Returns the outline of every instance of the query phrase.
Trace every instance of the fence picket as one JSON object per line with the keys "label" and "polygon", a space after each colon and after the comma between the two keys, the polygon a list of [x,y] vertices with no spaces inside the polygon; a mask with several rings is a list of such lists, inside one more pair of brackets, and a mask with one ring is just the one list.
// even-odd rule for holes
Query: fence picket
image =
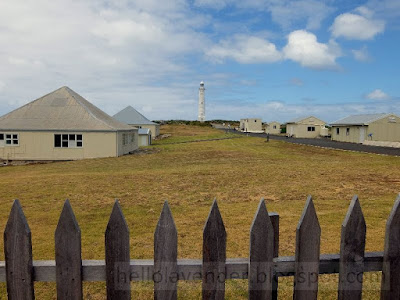
{"label": "fence picket", "polygon": [[[203,255],[202,278],[202,299],[205,300],[211,299],[216,300],[220,300],[224,299],[225,293],[225,279],[226,275],[225,273],[226,251],[226,233],[224,225],[216,200],[214,200],[203,231]],[[224,275],[224,279],[220,277]]]}
{"label": "fence picket", "polygon": [[55,233],[55,249],[56,271],[57,293],[57,300],[70,299],[83,299],[82,286],[82,269],[81,246],[81,232],[69,201],[67,199],[64,204]]}
{"label": "fence picket", "polygon": [[10,213],[4,233],[4,249],[6,268],[7,291],[9,300],[29,300],[35,298],[34,293],[33,268],[32,257],[32,251],[31,232],[21,206],[18,200],[15,200]]}
{"label": "fence picket", "polygon": [[272,299],[273,266],[274,248],[274,230],[263,198],[261,199],[255,217],[254,217],[250,232],[250,254],[249,277],[248,281],[249,289],[249,299],[255,300]]}
{"label": "fence picket", "polygon": [[294,292],[293,299],[298,300],[306,299],[308,300],[317,299],[318,289],[318,282],[320,251],[320,239],[321,231],[318,219],[311,196],[309,196],[296,230],[296,243],[295,264],[294,287]]}
{"label": "fence picket", "polygon": [[154,236],[154,299],[160,300],[161,299],[169,299],[173,300],[177,298],[178,266],[177,268],[177,230],[167,201],[165,201],[156,229]]}
{"label": "fence picket", "polygon": [[106,267],[106,275],[107,299],[112,300],[123,300],[131,298],[130,285],[130,259],[129,236],[129,230],[118,201],[116,199],[105,233],[105,245]]}
{"label": "fence picket", "polygon": [[385,242],[383,258],[381,291],[381,299],[384,300],[400,299],[400,193],[397,198],[387,221],[385,238]]}
{"label": "fence picket", "polygon": [[[269,213],[270,221],[271,221],[274,232],[274,258],[280,257],[279,256],[279,214],[275,213]],[[272,298],[273,300],[277,300],[278,298],[278,275],[276,271],[274,269],[274,272],[272,284]]]}
{"label": "fence picket", "polygon": [[362,298],[362,284],[364,264],[366,230],[365,220],[359,202],[358,197],[354,195],[345,218],[342,225],[340,253],[339,275],[338,298],[340,300],[350,299],[355,300]]}

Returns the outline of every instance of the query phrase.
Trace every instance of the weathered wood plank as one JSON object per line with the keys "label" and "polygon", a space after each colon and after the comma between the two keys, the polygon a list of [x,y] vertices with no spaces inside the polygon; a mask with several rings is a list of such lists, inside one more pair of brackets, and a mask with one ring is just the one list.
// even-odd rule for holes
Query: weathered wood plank
{"label": "weathered wood plank", "polygon": [[381,299],[385,300],[400,299],[400,193],[396,200],[389,217],[386,226],[385,242],[384,251],[382,272],[381,293]]}
{"label": "weathered wood plank", "polygon": [[154,299],[177,299],[177,284],[178,280],[177,255],[177,230],[167,201],[165,201],[154,235],[154,274],[153,278],[154,282]]}
{"label": "weathered wood plank", "polygon": [[[178,259],[178,266],[179,280],[184,281],[201,280],[202,276],[202,259]],[[106,280],[105,260],[82,260],[82,265],[83,281],[90,282],[101,282]],[[34,277],[34,281],[41,282],[56,282],[56,266],[54,260],[48,261],[33,261]],[[131,281],[135,282],[144,280],[148,281],[152,279],[153,270],[153,260],[148,260],[140,259],[140,260],[130,260],[131,274]],[[248,258],[227,258],[226,263],[227,279],[248,279]],[[295,256],[282,256],[274,259],[274,269],[279,277],[293,276],[295,273]],[[339,266],[340,254],[321,254],[320,259],[319,274],[334,274],[339,272]],[[364,260],[364,272],[373,272],[382,271],[383,252],[366,252]],[[6,282],[5,262],[0,260],[0,282]]]}
{"label": "weathered wood plank", "polygon": [[105,248],[107,299],[112,300],[123,300],[131,298],[130,283],[130,258],[129,235],[129,230],[118,201],[116,199],[105,233]]}
{"label": "weathered wood plank", "polygon": [[55,251],[56,271],[57,293],[57,299],[61,300],[78,299],[76,300],[83,299],[82,286],[82,269],[81,246],[81,232],[71,206],[69,200],[66,200],[55,232]]}
{"label": "weathered wood plank", "polygon": [[319,260],[320,258],[320,240],[321,230],[311,196],[309,196],[296,230],[296,243],[295,264],[294,287],[294,299],[297,300],[307,299],[308,300],[317,299],[318,289]]}
{"label": "weathered wood plank", "polygon": [[[272,212],[269,215],[272,225],[274,232],[274,258],[275,258],[279,256],[279,214]],[[278,298],[278,277],[274,268],[274,273],[273,277],[272,286],[273,291],[272,292],[272,298],[273,300],[277,300]]]}
{"label": "weathered wood plank", "polygon": [[272,299],[273,266],[274,248],[274,230],[263,199],[261,199],[255,216],[252,223],[250,231],[250,246],[249,269],[249,278],[248,282],[249,294],[249,299],[259,300],[264,299]]}
{"label": "weathered wood plank", "polygon": [[226,231],[223,222],[216,200],[214,201],[203,231],[203,255],[202,278],[202,299],[205,300],[209,299],[218,300],[224,299],[225,291],[225,281],[226,273],[225,275],[226,252]]}
{"label": "weathered wood plank", "polygon": [[366,228],[365,220],[361,208],[357,195],[352,200],[345,218],[342,225],[341,236],[339,275],[338,299],[343,300],[347,299],[356,300],[362,298],[362,286],[364,263]]}
{"label": "weathered wood plank", "polygon": [[9,300],[23,300],[34,299],[34,293],[32,251],[31,232],[21,206],[18,200],[15,200],[10,213],[4,233],[4,250],[6,266],[7,291]]}

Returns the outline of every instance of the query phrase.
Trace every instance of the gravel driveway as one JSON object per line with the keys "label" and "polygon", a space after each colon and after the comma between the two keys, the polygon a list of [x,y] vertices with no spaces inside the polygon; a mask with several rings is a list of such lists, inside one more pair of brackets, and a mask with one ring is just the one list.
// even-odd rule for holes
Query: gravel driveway
{"label": "gravel driveway", "polygon": [[[352,151],[363,152],[396,156],[400,156],[400,148],[384,147],[372,146],[353,143],[349,143],[343,142],[333,141],[328,138],[318,138],[314,139],[308,138],[287,138],[283,136],[270,135],[270,140],[279,140],[296,144],[309,145],[327,148],[346,150]],[[262,137],[266,139],[267,135],[266,134],[244,133],[233,130],[229,130],[229,132],[257,137]]]}

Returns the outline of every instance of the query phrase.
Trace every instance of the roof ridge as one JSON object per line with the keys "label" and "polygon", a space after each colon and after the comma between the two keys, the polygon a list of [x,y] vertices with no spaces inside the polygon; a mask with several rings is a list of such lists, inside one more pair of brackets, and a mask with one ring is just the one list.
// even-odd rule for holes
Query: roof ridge
{"label": "roof ridge", "polygon": [[[67,91],[69,95],[70,94],[79,104],[83,106],[87,113],[95,119],[101,122],[111,129],[115,129],[115,128],[111,126],[103,120],[100,119],[96,116],[93,113],[87,106],[86,104],[81,101],[81,100],[76,98],[73,94],[73,93],[76,94],[82,98],[84,100],[89,103],[88,100],[87,100],[68,87],[64,87]],[[92,105],[97,108],[95,105],[91,104]],[[71,91],[72,93],[70,93]]]}

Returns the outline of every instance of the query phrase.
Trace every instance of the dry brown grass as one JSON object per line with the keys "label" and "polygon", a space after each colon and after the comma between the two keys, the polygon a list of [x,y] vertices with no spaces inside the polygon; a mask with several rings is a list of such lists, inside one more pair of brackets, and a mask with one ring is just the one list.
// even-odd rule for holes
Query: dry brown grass
{"label": "dry brown grass", "polygon": [[[34,259],[54,259],[54,232],[63,203],[66,198],[70,199],[82,231],[83,259],[104,259],[104,232],[115,197],[119,198],[131,233],[131,258],[151,258],[153,253],[153,233],[164,200],[168,199],[178,228],[179,258],[201,258],[202,229],[213,198],[217,198],[228,234],[227,257],[247,257],[250,225],[259,200],[265,197],[269,211],[276,211],[281,215],[280,255],[294,255],[295,229],[308,194],[313,196],[322,230],[321,253],[333,253],[339,250],[341,224],[353,195],[358,193],[367,224],[367,251],[382,251],[385,223],[397,194],[400,190],[400,158],[323,149],[274,141],[266,143],[264,139],[245,137],[227,140],[170,145],[165,142],[221,137],[226,136],[223,132],[201,127],[179,126],[164,126],[161,132],[173,134],[171,138],[157,142],[158,153],[40,165],[9,167],[0,168],[0,228],[4,228],[13,199],[20,198],[32,232]],[[320,299],[335,299],[336,276],[322,276],[326,284],[321,283]],[[228,282],[228,299],[246,299],[246,281]],[[180,299],[199,298],[200,283],[180,283]],[[103,299],[105,294],[104,284],[85,283],[85,294],[87,299]],[[38,299],[53,299],[55,293],[54,284],[38,284]],[[152,286],[149,282],[132,285],[139,290],[134,293],[140,299],[152,298]],[[282,279],[280,297],[289,299],[291,294],[291,279]],[[379,283],[369,283],[365,295],[372,300],[378,293],[370,290],[379,288]],[[1,295],[6,292],[3,284],[0,288]],[[4,249],[1,239],[0,248]]]}

